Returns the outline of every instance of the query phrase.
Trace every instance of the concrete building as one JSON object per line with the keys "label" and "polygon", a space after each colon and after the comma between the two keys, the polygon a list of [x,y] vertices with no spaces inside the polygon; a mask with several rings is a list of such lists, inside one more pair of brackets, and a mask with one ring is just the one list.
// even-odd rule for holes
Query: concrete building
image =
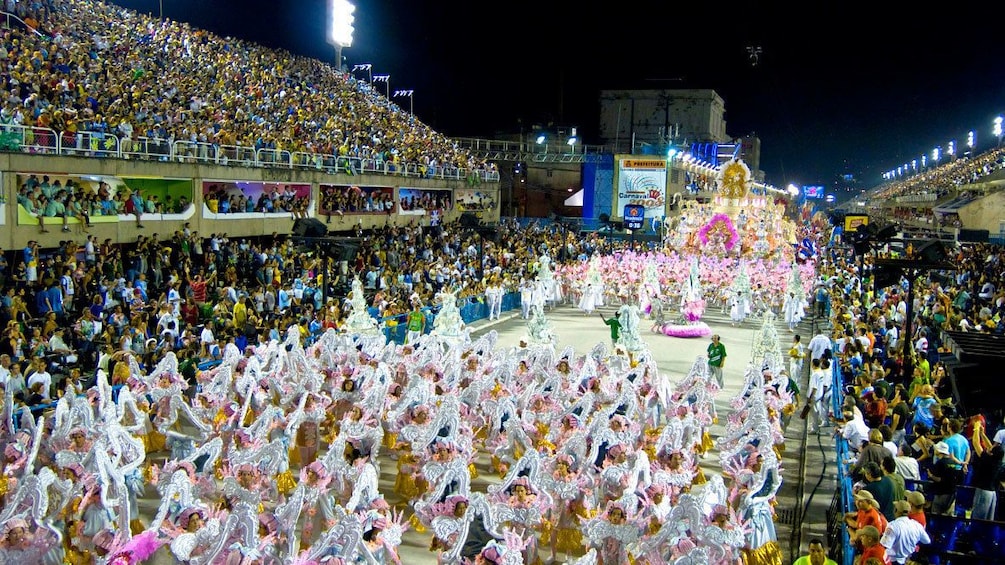
{"label": "concrete building", "polygon": [[676,90],[605,90],[600,92],[600,105],[599,132],[601,143],[613,147],[616,153],[641,154],[647,146],[664,147],[670,144],[687,145],[698,142],[729,143],[731,139],[726,131],[725,102],[715,91],[703,89],[680,89]]}

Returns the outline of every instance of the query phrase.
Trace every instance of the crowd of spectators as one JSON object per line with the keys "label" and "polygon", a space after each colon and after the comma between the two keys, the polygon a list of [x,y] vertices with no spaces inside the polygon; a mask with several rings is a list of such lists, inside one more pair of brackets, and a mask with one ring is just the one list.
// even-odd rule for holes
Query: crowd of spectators
{"label": "crowd of spectators", "polygon": [[[119,361],[133,360],[148,371],[166,351],[174,351],[192,367],[217,361],[225,344],[233,342],[242,350],[260,339],[277,339],[288,326],[299,324],[306,338],[344,325],[350,309],[343,290],[358,276],[366,290],[368,303],[379,317],[395,320],[417,306],[436,307],[436,294],[442,290],[456,292],[460,302],[484,299],[485,287],[493,283],[515,292],[518,280],[533,278],[540,254],[548,250],[557,261],[578,259],[609,245],[596,238],[574,239],[562,230],[503,221],[497,237],[483,242],[484,261],[479,265],[479,236],[454,222],[439,226],[390,226],[359,234],[361,245],[352,261],[326,260],[322,251],[302,245],[296,238],[276,234],[254,239],[233,239],[224,233],[205,236],[186,227],[166,236],[155,233],[120,246],[88,234],[84,240],[66,240],[56,249],[42,250],[37,242],[0,254],[0,287],[2,293],[0,354],[7,355],[12,374],[24,377],[0,382],[12,387],[20,402],[49,401],[63,392],[64,382],[58,379],[47,381],[42,398],[31,397],[30,377],[43,369],[34,361],[47,358],[46,373],[66,375],[71,368],[81,368],[86,377]],[[331,285],[323,289],[327,271]]]}
{"label": "crowd of spectators", "polygon": [[1005,165],[1005,147],[997,147],[971,157],[961,156],[948,161],[882,185],[866,196],[877,201],[886,201],[899,197],[927,194],[934,194],[936,201],[950,194],[955,194],[965,185],[978,182],[983,178],[1000,171]]}
{"label": "crowd of spectators", "polygon": [[7,2],[8,11],[35,25],[35,30],[16,25],[2,31],[0,48],[0,126],[35,126],[55,131],[66,147],[105,147],[105,136],[117,136],[123,152],[164,150],[180,141],[183,153],[197,156],[246,148],[276,152],[300,152],[369,160],[396,169],[411,163],[430,176],[440,170],[485,171],[490,167],[396,106],[369,85],[318,60],[266,48],[235,38],[223,37],[168,19],[160,20],[114,4],[87,0],[40,0],[36,2]]}
{"label": "crowd of spectators", "polygon": [[356,186],[321,185],[320,192],[320,211],[328,217],[329,223],[331,215],[343,216],[347,213],[353,214],[366,213],[378,213],[391,214],[396,211],[392,188],[363,188]]}
{"label": "crowd of spectators", "polygon": [[219,214],[260,212],[261,213],[289,213],[293,219],[309,217],[310,194],[301,194],[292,186],[288,185],[281,190],[277,185],[267,188],[256,198],[252,195],[245,194],[243,190],[233,191],[222,185],[211,185],[204,192],[204,200],[210,212]]}
{"label": "crowd of spectators", "polygon": [[160,214],[183,213],[192,203],[184,195],[173,199],[169,194],[162,200],[155,194],[143,194],[140,189],[130,189],[124,187],[116,191],[106,182],[78,182],[71,178],[62,183],[57,179],[52,180],[45,174],[40,180],[36,174],[32,174],[19,185],[16,200],[27,212],[37,217],[40,232],[47,233],[46,225],[61,224],[62,232],[71,232],[68,219],[75,218],[78,231],[86,231],[92,226],[91,219],[98,216],[134,215],[138,225],[142,214]]}
{"label": "crowd of spectators", "polygon": [[[951,248],[949,260],[959,268],[955,271],[936,271],[916,279],[911,325],[907,326],[907,279],[884,289],[873,289],[869,258],[863,274],[857,257],[837,249],[829,250],[828,260],[822,263],[814,298],[818,314],[825,314],[831,322],[808,344],[813,356],[810,401],[820,401],[824,418],[810,424],[833,425],[836,434],[847,442],[852,458],[843,462],[855,484],[855,507],[846,516],[849,535],[863,563],[868,556],[883,552],[894,563],[904,563],[920,543],[920,550],[940,533],[898,521],[910,518],[925,526],[925,513],[981,520],[1001,519],[996,496],[1003,486],[1003,447],[1005,428],[1002,409],[962,413],[943,356],[947,354],[943,331],[952,330],[1001,335],[1005,329],[1005,294],[1000,290],[1005,271],[1005,251],[999,246],[980,244]],[[831,364],[837,364],[840,411],[829,410]],[[956,500],[961,488],[974,490],[973,500]],[[910,326],[912,335],[902,334]]]}

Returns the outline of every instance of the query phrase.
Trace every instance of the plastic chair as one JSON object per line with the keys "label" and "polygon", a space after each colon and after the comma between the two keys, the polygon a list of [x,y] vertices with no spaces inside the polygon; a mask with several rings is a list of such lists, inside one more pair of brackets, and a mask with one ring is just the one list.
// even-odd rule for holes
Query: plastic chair
{"label": "plastic chair", "polygon": [[927,529],[932,542],[924,547],[927,554],[933,556],[937,556],[947,551],[952,551],[955,547],[957,538],[965,522],[954,516],[931,514],[927,516]]}
{"label": "plastic chair", "polygon": [[968,533],[971,540],[973,551],[978,555],[989,560],[1005,560],[1005,527],[1000,523],[982,520],[972,520],[968,529]]}

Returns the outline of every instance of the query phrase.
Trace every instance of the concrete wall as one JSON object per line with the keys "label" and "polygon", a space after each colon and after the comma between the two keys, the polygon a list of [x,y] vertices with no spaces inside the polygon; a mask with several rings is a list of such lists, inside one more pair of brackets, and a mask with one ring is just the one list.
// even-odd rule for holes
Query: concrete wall
{"label": "concrete wall", "polygon": [[[186,221],[190,228],[204,235],[224,232],[231,236],[252,236],[274,233],[290,233],[294,220],[287,214],[264,214],[252,219],[209,219],[203,217],[203,202],[201,190],[203,180],[228,181],[250,181],[310,184],[312,197],[311,216],[317,216],[320,184],[383,186],[401,187],[428,189],[462,189],[470,186],[466,180],[421,178],[389,175],[365,175],[329,174],[316,170],[246,167],[83,157],[2,153],[0,157],[0,176],[5,200],[0,218],[0,245],[5,249],[21,248],[30,240],[39,241],[43,248],[56,247],[59,241],[69,239],[83,242],[85,236],[77,231],[77,226],[69,233],[60,232],[61,219],[50,218],[46,220],[49,233],[41,234],[37,224],[18,224],[17,204],[18,174],[28,173],[59,175],[78,175],[191,179],[193,183],[193,211],[188,218],[158,219],[155,215],[143,216],[144,229],[136,228],[136,221],[98,222],[90,231],[102,241],[109,237],[113,242],[135,241],[138,235],[149,236],[156,233],[163,237],[183,228]],[[343,230],[360,223],[365,227],[379,226],[389,222],[403,226],[417,221],[428,223],[429,216],[369,214],[346,215],[342,218],[332,217],[329,230]],[[494,196],[496,209],[479,214],[484,222],[496,222],[499,218],[499,186],[497,182],[480,182],[477,188]],[[452,220],[461,214],[456,208],[445,219]]]}
{"label": "concrete wall", "polygon": [[999,234],[1001,225],[1005,220],[1005,192],[995,192],[968,204],[959,209],[958,214],[963,226],[968,229],[987,230],[993,235]]}

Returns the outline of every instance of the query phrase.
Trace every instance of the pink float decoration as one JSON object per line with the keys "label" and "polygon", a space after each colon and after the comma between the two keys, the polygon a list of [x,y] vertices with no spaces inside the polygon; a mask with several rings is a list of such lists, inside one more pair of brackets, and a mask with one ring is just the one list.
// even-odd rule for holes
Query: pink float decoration
{"label": "pink float decoration", "polygon": [[730,217],[723,213],[717,213],[698,231],[698,236],[703,246],[708,245],[710,233],[720,232],[725,240],[724,245],[727,251],[732,250],[735,245],[739,242],[740,237],[734,226]]}
{"label": "pink float decoration", "polygon": [[712,332],[710,327],[705,322],[700,322],[693,324],[686,324],[682,325],[674,324],[668,324],[663,327],[663,332],[666,336],[682,338],[696,338],[709,336]]}

